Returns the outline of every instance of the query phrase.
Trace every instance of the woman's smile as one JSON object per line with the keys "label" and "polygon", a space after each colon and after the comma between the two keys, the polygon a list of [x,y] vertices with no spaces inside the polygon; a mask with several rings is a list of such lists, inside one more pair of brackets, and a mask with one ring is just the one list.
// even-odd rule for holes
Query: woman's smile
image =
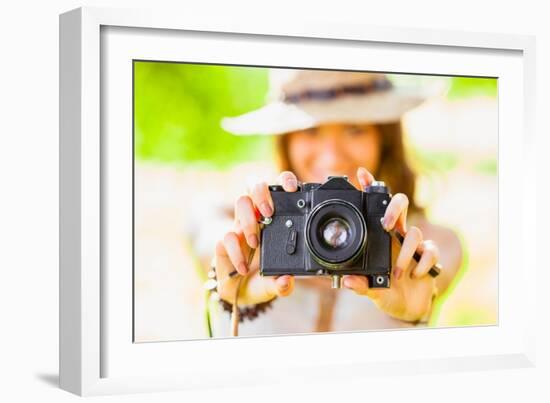
{"label": "woman's smile", "polygon": [[340,176],[345,174],[356,187],[358,186],[355,176],[356,171],[359,166],[364,166],[371,171],[376,171],[380,156],[379,150],[380,134],[376,127],[372,125],[337,124],[328,124],[309,129],[291,133],[289,137],[289,156],[291,164],[294,168],[297,175],[302,181],[323,183],[330,176]]}

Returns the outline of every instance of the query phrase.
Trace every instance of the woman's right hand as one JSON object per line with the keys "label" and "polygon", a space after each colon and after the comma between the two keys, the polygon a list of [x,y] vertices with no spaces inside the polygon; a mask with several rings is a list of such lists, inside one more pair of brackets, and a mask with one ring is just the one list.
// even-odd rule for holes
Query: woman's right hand
{"label": "woman's right hand", "polygon": [[[235,203],[234,222],[234,230],[226,233],[223,239],[217,242],[215,267],[218,286],[218,295],[224,300],[230,303],[234,303],[238,277],[229,275],[236,270],[242,277],[239,293],[239,304],[251,305],[268,301],[277,296],[288,296],[294,290],[294,276],[287,275],[272,277],[262,277],[259,272],[259,250],[255,251],[252,261],[248,266],[249,255],[253,249],[259,249],[260,243],[260,234],[258,220],[260,216],[271,217],[274,212],[274,206],[267,183],[263,182],[255,185],[249,195],[240,196]],[[285,191],[292,192],[297,191],[297,178],[292,172],[286,171],[280,174],[278,181]]]}

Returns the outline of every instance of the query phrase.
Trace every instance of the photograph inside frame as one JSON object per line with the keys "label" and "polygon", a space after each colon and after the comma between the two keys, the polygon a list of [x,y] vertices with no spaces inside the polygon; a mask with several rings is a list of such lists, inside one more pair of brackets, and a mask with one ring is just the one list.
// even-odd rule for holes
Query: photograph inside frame
{"label": "photograph inside frame", "polygon": [[202,64],[134,60],[133,65],[133,190],[134,342],[144,342],[356,331],[496,325],[498,317],[498,79],[494,78],[376,72]]}

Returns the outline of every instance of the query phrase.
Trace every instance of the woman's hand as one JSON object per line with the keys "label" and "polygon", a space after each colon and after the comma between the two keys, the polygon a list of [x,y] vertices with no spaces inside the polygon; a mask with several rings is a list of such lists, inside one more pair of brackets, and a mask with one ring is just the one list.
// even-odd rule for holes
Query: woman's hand
{"label": "woman's hand", "polygon": [[[234,230],[226,233],[216,246],[216,259],[215,266],[218,285],[218,292],[221,298],[230,303],[234,303],[238,277],[229,275],[236,270],[242,277],[239,293],[239,304],[256,304],[268,301],[277,296],[288,296],[294,289],[294,278],[288,275],[273,277],[264,277],[259,275],[259,251],[253,251],[259,248],[259,229],[258,220],[260,216],[271,217],[274,212],[273,202],[266,182],[255,185],[249,195],[245,195],[238,198],[235,204],[234,221]],[[279,182],[287,192],[295,192],[297,188],[297,177],[292,173],[287,171],[280,173]],[[254,254],[252,261],[248,262],[252,250]]]}
{"label": "woman's hand", "polygon": [[[343,282],[344,286],[353,290],[358,294],[370,297],[382,311],[396,318],[407,321],[418,321],[430,313],[432,298],[435,288],[435,279],[428,274],[429,269],[439,260],[439,250],[433,241],[423,239],[423,233],[416,227],[407,228],[406,221],[407,217],[408,199],[404,194],[398,193],[393,196],[386,210],[382,223],[386,232],[394,229],[404,236],[404,241],[401,249],[398,241],[392,236],[392,264],[390,289],[369,288],[366,276],[350,275],[344,276]],[[362,190],[374,180],[373,176],[364,168],[359,168],[357,174]],[[422,256],[418,263],[412,258],[416,250]]]}

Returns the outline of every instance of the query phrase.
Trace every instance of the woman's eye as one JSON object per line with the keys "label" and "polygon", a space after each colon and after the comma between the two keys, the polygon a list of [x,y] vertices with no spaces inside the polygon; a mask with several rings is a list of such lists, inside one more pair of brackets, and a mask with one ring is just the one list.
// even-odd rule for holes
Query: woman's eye
{"label": "woman's eye", "polygon": [[357,126],[350,126],[346,128],[346,133],[352,135],[357,135],[363,133],[363,129],[361,127]]}
{"label": "woman's eye", "polygon": [[308,128],[310,129],[306,129],[305,128],[304,133],[310,136],[313,136],[317,134],[317,129],[315,128]]}

